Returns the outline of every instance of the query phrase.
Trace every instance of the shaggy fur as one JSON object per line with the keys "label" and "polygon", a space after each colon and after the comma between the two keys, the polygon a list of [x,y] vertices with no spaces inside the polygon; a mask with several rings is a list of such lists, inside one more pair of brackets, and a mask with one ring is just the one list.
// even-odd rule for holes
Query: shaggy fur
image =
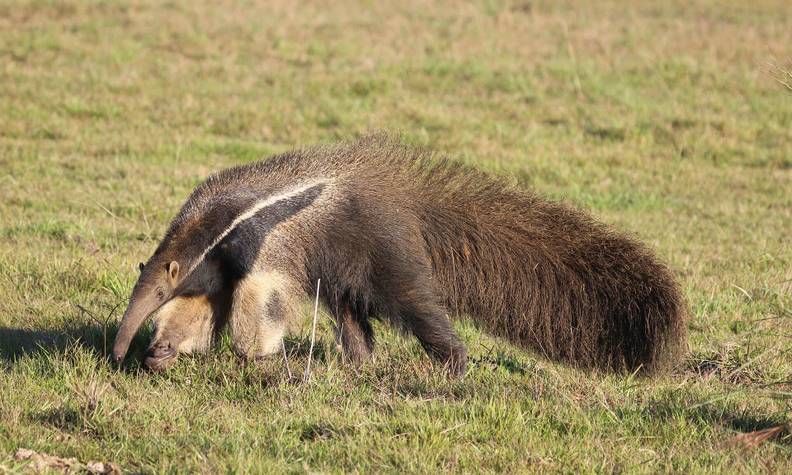
{"label": "shaggy fur", "polygon": [[[220,172],[198,187],[188,199],[146,268],[174,260],[195,274],[184,276],[179,288],[208,293],[231,288],[248,274],[277,271],[293,284],[272,292],[310,299],[318,278],[322,279],[321,298],[336,318],[345,355],[351,361],[365,360],[375,346],[370,319],[382,318],[417,337],[427,352],[457,374],[464,372],[466,350],[451,327],[449,317],[468,315],[488,331],[551,358],[578,366],[616,370],[655,370],[674,360],[684,344],[686,311],[679,289],[668,269],[643,245],[600,224],[585,213],[518,188],[505,181],[378,136],[347,144],[297,151]],[[300,192],[256,213],[216,245],[217,237],[258,200],[295,188]],[[143,274],[136,288],[155,288]],[[127,338],[137,326],[121,324]],[[117,340],[117,359],[127,348]],[[204,275],[217,267],[219,274],[211,278]],[[297,318],[291,313],[278,318]]]}

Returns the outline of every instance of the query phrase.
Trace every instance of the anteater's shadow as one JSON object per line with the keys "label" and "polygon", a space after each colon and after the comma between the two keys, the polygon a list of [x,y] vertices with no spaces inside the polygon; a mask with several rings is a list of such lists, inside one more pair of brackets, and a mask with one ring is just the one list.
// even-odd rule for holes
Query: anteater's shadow
{"label": "anteater's shadow", "polygon": [[0,327],[0,359],[13,363],[25,355],[38,353],[44,351],[63,351],[66,346],[66,342],[61,333],[49,330],[38,330]]}
{"label": "anteater's shadow", "polygon": [[[102,326],[95,324],[85,324],[81,323],[50,329],[29,329],[0,326],[0,361],[13,366],[23,358],[42,354],[59,355],[65,354],[71,348],[78,346],[91,351],[101,358],[108,358],[114,337],[117,330],[117,324]],[[142,350],[150,337],[150,331],[144,330],[134,340],[132,347]]]}
{"label": "anteater's shadow", "polygon": [[[29,329],[0,326],[0,361],[13,366],[23,358],[42,354],[55,355],[63,355],[75,347],[85,348],[95,354],[97,358],[109,360],[112,344],[118,329],[118,323],[112,323],[104,327],[100,325],[80,323],[51,329]],[[323,342],[317,341],[311,351],[310,341],[306,338],[290,338],[284,340],[284,347],[289,359],[303,364],[310,351],[315,362],[323,362],[328,358],[329,348]],[[129,370],[139,369],[148,343],[152,336],[152,330],[144,326],[133,339],[126,360],[120,369]],[[215,351],[224,351],[233,352],[227,336],[215,347]],[[282,358],[282,352],[267,358],[276,359]]]}

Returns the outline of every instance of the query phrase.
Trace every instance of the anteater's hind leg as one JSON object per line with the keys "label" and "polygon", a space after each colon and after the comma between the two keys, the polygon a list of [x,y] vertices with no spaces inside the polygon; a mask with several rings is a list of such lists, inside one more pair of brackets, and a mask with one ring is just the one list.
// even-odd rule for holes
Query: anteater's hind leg
{"label": "anteater's hind leg", "polygon": [[341,344],[343,361],[355,364],[359,364],[365,361],[370,357],[374,344],[374,337],[373,330],[365,314],[355,311],[351,305],[347,303],[341,303],[334,308],[333,313],[336,320],[336,325],[337,337]]}
{"label": "anteater's hind leg", "polygon": [[[390,302],[386,309],[392,321],[415,335],[423,347],[432,358],[444,364],[451,375],[460,376],[464,374],[466,367],[466,349],[454,331],[447,313],[435,291],[431,268],[426,260],[421,260],[419,255],[414,261],[398,257],[391,260],[390,275],[382,280],[381,287]],[[406,253],[401,256],[410,256]]]}
{"label": "anteater's hind leg", "polygon": [[444,310],[441,306],[433,304],[430,300],[418,301],[412,300],[400,302],[399,309],[402,324],[412,333],[416,336],[423,347],[431,357],[444,364],[451,375],[456,376],[462,376],[466,368],[466,349],[452,328],[451,323]]}

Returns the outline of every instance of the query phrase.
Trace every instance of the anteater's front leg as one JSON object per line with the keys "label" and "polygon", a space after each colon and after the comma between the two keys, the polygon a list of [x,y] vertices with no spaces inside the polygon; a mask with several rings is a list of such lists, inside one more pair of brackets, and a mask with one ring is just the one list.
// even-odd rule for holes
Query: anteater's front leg
{"label": "anteater's front leg", "polygon": [[291,308],[291,287],[287,278],[279,272],[262,272],[249,274],[239,281],[235,290],[231,307],[230,326],[234,350],[240,355],[250,359],[270,355],[280,350]]}

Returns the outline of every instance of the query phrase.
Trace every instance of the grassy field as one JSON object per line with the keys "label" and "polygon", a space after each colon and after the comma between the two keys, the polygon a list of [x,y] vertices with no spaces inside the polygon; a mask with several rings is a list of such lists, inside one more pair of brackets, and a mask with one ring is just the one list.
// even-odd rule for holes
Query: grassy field
{"label": "grassy field", "polygon": [[[0,472],[26,470],[13,454],[20,448],[76,459],[115,462],[126,472],[433,472],[437,471],[580,472],[788,472],[792,470],[792,95],[789,89],[792,49],[792,9],[786,0],[627,2],[488,0],[469,2],[313,2],[297,7],[290,2],[10,1],[0,2]],[[170,220],[193,187],[213,171],[304,145],[352,138],[376,129],[400,133],[408,143],[426,146],[590,210],[596,216],[647,241],[676,270],[691,308],[688,356],[673,373],[651,379],[589,373],[554,364],[461,324],[457,327],[471,352],[470,371],[463,380],[448,380],[437,371],[416,344],[381,325],[375,359],[357,372],[340,365],[328,318],[322,315],[313,376],[308,384],[289,382],[282,359],[245,364],[230,353],[227,337],[211,355],[183,359],[164,376],[146,373],[134,357],[122,371],[109,364],[106,350],[137,274],[136,264],[150,255]],[[307,361],[307,329],[289,340],[292,371],[299,372]],[[137,339],[132,356],[140,357],[148,334]]]}

